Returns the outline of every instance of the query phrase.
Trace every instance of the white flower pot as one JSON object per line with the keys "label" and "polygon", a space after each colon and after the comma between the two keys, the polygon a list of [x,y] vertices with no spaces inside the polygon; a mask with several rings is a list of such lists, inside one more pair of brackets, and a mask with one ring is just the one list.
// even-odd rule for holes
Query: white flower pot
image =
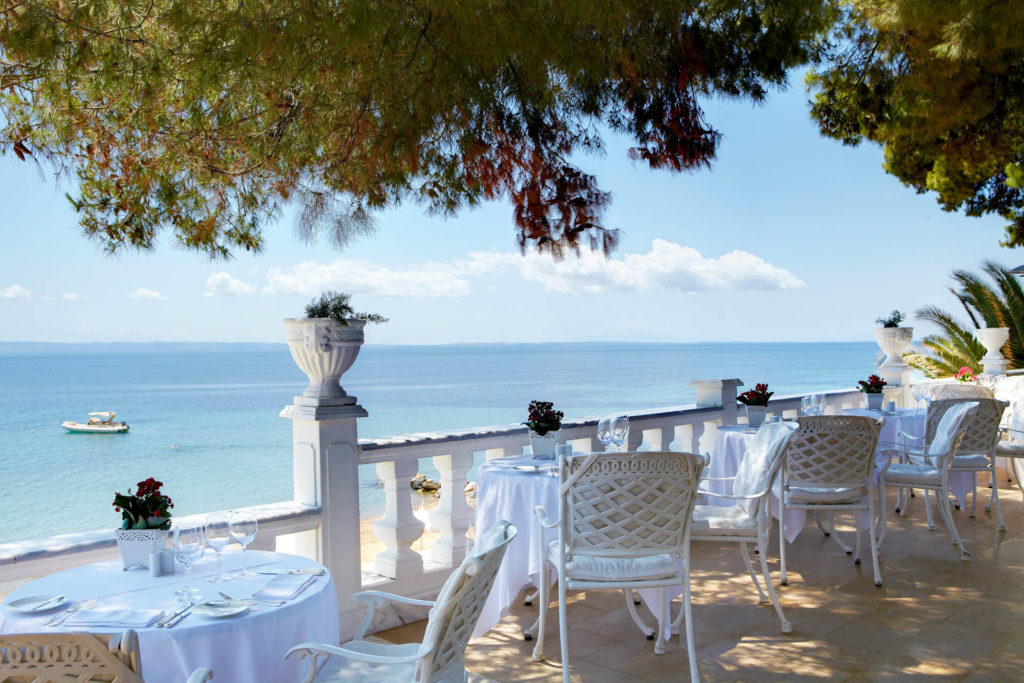
{"label": "white flower pot", "polygon": [[891,386],[902,386],[903,373],[911,368],[903,361],[902,356],[909,346],[913,337],[913,327],[895,327],[893,328],[879,328],[875,329],[876,340],[881,350],[886,356],[885,360],[879,368],[877,373]]}
{"label": "white flower pot", "polygon": [[767,411],[767,406],[760,406],[749,405],[745,406],[747,415],[748,425],[753,426],[759,426],[763,424],[765,420]]}
{"label": "white flower pot", "polygon": [[340,385],[340,378],[352,366],[364,341],[365,320],[348,319],[348,327],[343,327],[334,320],[328,318],[285,319],[286,338],[293,360],[311,381],[303,393],[303,397],[321,402],[326,400],[339,405],[355,404],[355,397],[348,396]]}
{"label": "white flower pot", "polygon": [[1006,374],[1008,363],[1000,351],[1007,341],[1009,336],[1009,328],[983,328],[978,331],[978,339],[986,349],[986,355],[981,359],[985,374],[1000,375]]}
{"label": "white flower pot", "polygon": [[530,433],[531,449],[534,459],[554,459],[555,449],[559,436],[560,430],[550,431],[543,435],[539,435],[531,429]]}
{"label": "white flower pot", "polygon": [[116,529],[115,534],[123,562],[123,569],[127,570],[137,566],[148,568],[149,564],[150,553],[164,550],[169,533],[167,530]]}
{"label": "white flower pot", "polygon": [[884,399],[884,393],[870,393],[864,392],[865,402],[866,400],[867,409],[872,410],[881,410]]}

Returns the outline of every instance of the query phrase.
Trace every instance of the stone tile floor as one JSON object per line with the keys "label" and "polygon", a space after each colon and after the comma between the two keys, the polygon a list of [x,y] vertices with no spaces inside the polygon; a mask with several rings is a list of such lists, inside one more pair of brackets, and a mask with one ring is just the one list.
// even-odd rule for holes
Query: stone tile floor
{"label": "stone tile floor", "polygon": [[[734,544],[695,544],[692,585],[696,648],[702,676],[706,681],[835,679],[840,680],[1024,680],[1024,504],[1017,488],[1003,480],[999,489],[1007,531],[1000,533],[992,516],[979,505],[976,519],[954,509],[954,519],[972,557],[962,563],[937,514],[935,532],[927,529],[922,497],[913,500],[907,517],[888,516],[889,528],[880,559],[885,586],[874,587],[869,553],[859,567],[811,522],[787,552],[789,586],[778,586],[778,551],[774,542],[768,556],[783,607],[795,630],[783,635],[771,605],[757,605],[757,595]],[[673,636],[666,654],[659,657],[628,617],[620,591],[575,593],[568,607],[571,670],[573,681],[675,681],[689,678],[686,645]],[[545,661],[531,662],[532,642],[523,641],[521,630],[534,622],[537,608],[519,605],[485,636],[469,642],[467,667],[477,681],[560,681],[557,612],[552,608]],[[397,643],[419,640],[425,622],[417,622],[377,635]],[[852,527],[837,520],[843,537],[852,543]],[[980,487],[982,503],[988,499],[989,489]]]}

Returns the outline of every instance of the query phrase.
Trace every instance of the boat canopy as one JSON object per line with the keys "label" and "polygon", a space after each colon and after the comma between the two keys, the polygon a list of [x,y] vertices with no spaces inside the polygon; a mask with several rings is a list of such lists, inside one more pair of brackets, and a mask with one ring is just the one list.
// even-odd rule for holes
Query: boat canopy
{"label": "boat canopy", "polygon": [[105,411],[101,412],[91,412],[87,414],[91,417],[93,416],[100,417],[107,419],[111,419],[116,416],[116,412],[110,411]]}

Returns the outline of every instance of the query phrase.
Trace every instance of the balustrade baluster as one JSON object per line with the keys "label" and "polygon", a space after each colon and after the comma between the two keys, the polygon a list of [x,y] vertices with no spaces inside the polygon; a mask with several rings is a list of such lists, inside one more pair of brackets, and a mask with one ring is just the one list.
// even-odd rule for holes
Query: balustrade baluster
{"label": "balustrade baluster", "polygon": [[411,546],[422,534],[424,526],[413,514],[409,482],[418,472],[418,461],[415,457],[377,463],[377,474],[382,481],[385,498],[385,515],[373,524],[374,533],[385,546],[385,550],[375,557],[374,568],[377,573],[390,579],[402,579],[423,574],[423,559]]}
{"label": "balustrade baluster", "polygon": [[430,560],[448,566],[458,565],[466,555],[467,547],[466,533],[473,521],[473,512],[467,503],[465,494],[466,476],[474,461],[474,452],[470,449],[464,449],[451,454],[433,457],[433,463],[440,472],[440,502],[434,513],[434,521],[441,533],[441,537],[435,541],[430,550]]}
{"label": "balustrade baluster", "polygon": [[497,448],[487,449],[484,452],[486,460],[489,461],[500,458],[505,457],[506,453],[505,454],[506,449],[502,447]]}

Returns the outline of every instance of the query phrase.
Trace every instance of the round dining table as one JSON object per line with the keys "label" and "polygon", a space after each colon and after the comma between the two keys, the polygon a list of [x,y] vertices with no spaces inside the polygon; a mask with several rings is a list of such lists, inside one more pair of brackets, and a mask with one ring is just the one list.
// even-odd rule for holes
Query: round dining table
{"label": "round dining table", "polygon": [[[84,631],[101,634],[118,633],[131,626],[138,634],[143,675],[147,683],[182,683],[197,666],[211,669],[217,682],[255,683],[262,681],[281,683],[301,680],[306,665],[294,657],[285,660],[285,653],[296,644],[311,641],[338,644],[339,626],[337,595],[330,574],[314,561],[293,555],[249,550],[247,564],[251,577],[237,577],[242,565],[242,551],[225,551],[222,556],[223,570],[230,580],[215,583],[205,580],[216,573],[216,558],[211,551],[193,567],[192,585],[202,593],[203,601],[222,600],[221,592],[237,599],[249,599],[255,591],[261,597],[295,586],[296,593],[282,605],[252,604],[239,614],[220,617],[202,616],[194,609],[172,628],[155,627],[155,616],[178,612],[182,606],[174,592],[186,581],[183,566],[174,573],[153,578],[145,567],[125,571],[119,558],[71,568],[29,582],[12,591],[0,606],[0,634]],[[65,595],[67,601],[34,613],[17,610],[18,604],[25,605],[27,597]],[[92,607],[67,616],[65,624],[49,627],[45,623],[75,603],[87,603],[95,597]],[[276,570],[302,570],[306,574],[272,574]],[[98,615],[91,624],[89,614]],[[152,620],[154,625],[140,625]]]}

